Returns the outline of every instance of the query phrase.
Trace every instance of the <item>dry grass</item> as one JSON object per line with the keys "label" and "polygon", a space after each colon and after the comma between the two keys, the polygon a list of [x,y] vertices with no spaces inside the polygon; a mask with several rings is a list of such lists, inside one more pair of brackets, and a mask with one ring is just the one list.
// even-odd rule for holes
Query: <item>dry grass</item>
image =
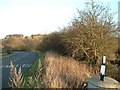
{"label": "dry grass", "polygon": [[17,73],[16,67],[13,65],[12,61],[10,64],[10,76],[9,80],[10,80],[9,86],[13,88],[22,88],[25,82],[24,81],[23,76],[21,70],[21,66],[18,71]]}
{"label": "dry grass", "polygon": [[9,79],[10,81],[9,86],[13,88],[41,88],[43,84],[43,81],[41,80],[42,78],[42,66],[40,60],[38,62],[37,71],[33,73],[35,74],[33,74],[30,76],[29,76],[26,78],[22,75],[21,66],[17,72],[17,70],[15,66],[16,65],[13,65],[12,61],[10,64],[10,75]]}
{"label": "dry grass", "polygon": [[84,82],[86,82],[87,79],[90,78],[90,74],[89,69],[87,69],[86,65],[82,64],[78,62],[73,59],[65,57],[60,56],[54,53],[48,52],[47,54],[46,52],[45,61],[45,65],[46,69],[45,72],[44,81],[47,87],[50,88],[84,88],[86,86]]}
{"label": "dry grass", "polygon": [[11,62],[10,75],[10,86],[13,88],[24,88],[22,87],[31,88],[43,88],[41,87],[48,88],[86,88],[88,77],[89,79],[91,75],[90,71],[86,65],[74,60],[75,59],[60,56],[55,53],[51,52],[47,52],[49,53],[46,53],[45,58],[43,64],[39,59],[37,71],[32,74],[25,79],[24,78],[21,71],[21,68],[17,71],[14,65]]}

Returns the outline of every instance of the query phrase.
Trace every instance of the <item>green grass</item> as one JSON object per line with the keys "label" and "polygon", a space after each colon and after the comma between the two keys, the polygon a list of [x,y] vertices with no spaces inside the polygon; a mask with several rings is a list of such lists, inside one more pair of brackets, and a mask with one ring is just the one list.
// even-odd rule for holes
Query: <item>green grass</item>
{"label": "green grass", "polygon": [[[25,83],[24,87],[25,85],[25,88],[29,87],[26,85],[30,82],[28,82],[28,77],[32,76],[34,78],[35,77],[35,73],[36,73],[38,69],[38,64],[40,63],[38,63],[40,59],[41,63],[42,64],[43,64],[44,58],[45,53],[43,52],[39,52],[37,53],[38,55],[36,61],[34,62],[25,74],[24,77]],[[42,77],[41,76],[40,81],[43,81]],[[33,86],[34,88],[34,85]]]}
{"label": "green grass", "polygon": [[[32,64],[30,68],[25,74],[26,77],[27,75],[27,77],[31,75],[31,74],[36,72],[38,67],[38,62],[40,58],[41,62],[44,58],[44,53],[40,52],[38,53],[38,57],[36,61]],[[32,72],[31,73],[31,71],[32,71]]]}

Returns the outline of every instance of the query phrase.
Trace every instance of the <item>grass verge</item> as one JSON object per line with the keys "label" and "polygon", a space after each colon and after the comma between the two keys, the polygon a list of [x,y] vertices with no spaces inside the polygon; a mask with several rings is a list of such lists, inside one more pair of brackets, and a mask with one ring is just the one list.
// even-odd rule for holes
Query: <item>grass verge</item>
{"label": "grass verge", "polygon": [[[42,87],[40,86],[42,83],[42,86],[44,86],[43,83],[43,77],[42,76],[37,78],[40,80],[35,80],[37,76],[35,75],[42,74],[41,72],[40,74],[41,71],[39,72],[38,68],[39,70],[42,66],[43,67],[43,61],[45,54],[44,52],[38,52],[38,56],[36,60],[31,66],[26,73],[25,72],[24,78],[26,81],[26,83],[24,85],[25,88],[29,88],[28,87],[32,88],[37,87]],[[39,86],[35,84],[38,84],[39,83]],[[29,83],[33,82],[32,83],[32,84]],[[37,81],[38,81],[40,82],[36,82]],[[39,66],[40,64],[41,66]],[[43,69],[42,70],[43,73]],[[29,77],[29,78],[28,79],[28,77]],[[30,81],[30,79],[31,79],[31,80]]]}
{"label": "grass verge", "polygon": [[5,58],[11,57],[16,55],[18,53],[13,52],[15,53],[3,55],[0,55],[0,58],[4,59]]}
{"label": "grass verge", "polygon": [[[30,69],[27,69],[29,70],[25,73],[25,77],[31,76],[31,74],[33,74],[37,71],[38,67],[38,63],[40,59],[41,61],[41,63],[44,58],[44,53],[38,52],[38,57],[35,62],[31,65]],[[31,71],[32,71],[32,72],[31,73]]]}

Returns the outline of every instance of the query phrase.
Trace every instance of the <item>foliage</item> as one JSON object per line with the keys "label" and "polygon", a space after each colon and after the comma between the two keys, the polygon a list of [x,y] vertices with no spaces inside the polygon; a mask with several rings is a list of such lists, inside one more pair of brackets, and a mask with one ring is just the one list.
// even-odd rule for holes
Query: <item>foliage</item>
{"label": "foliage", "polygon": [[[43,74],[42,73],[43,67],[42,67],[40,59],[39,59],[37,63],[35,64],[37,64],[36,67],[37,65],[36,71],[31,70],[31,73],[29,74],[30,75],[25,78],[26,80],[25,85],[24,86],[28,88],[40,88],[44,86],[42,86],[43,84],[43,79],[42,81],[43,75],[42,77]],[[33,67],[30,69],[35,69]]]}
{"label": "foliage", "polygon": [[59,33],[57,32],[53,32],[55,33],[50,34],[44,38],[43,42],[40,47],[40,50],[45,51],[50,51],[50,50],[61,54],[65,54],[65,48],[62,42],[61,43],[61,38]]}
{"label": "foliage", "polygon": [[10,80],[9,86],[13,88],[40,88],[44,86],[42,86],[43,84],[42,77],[43,79],[42,74],[42,66],[40,60],[39,60],[37,64],[39,64],[37,66],[37,70],[33,72],[35,73],[33,73],[26,77],[27,76],[23,76],[21,69],[21,66],[17,72],[17,70],[15,66],[16,65],[13,65],[12,61],[10,67],[10,76],[9,80]]}
{"label": "foliage", "polygon": [[107,63],[106,68],[106,75],[119,81],[120,81],[120,75],[119,71],[120,67],[119,69],[117,65],[112,65],[114,64]]}
{"label": "foliage", "polygon": [[87,8],[86,6],[85,10],[81,11],[78,10],[78,17],[73,20],[70,26],[67,27],[62,30],[61,36],[61,40],[65,47],[67,51],[67,54],[78,60],[87,60],[88,63],[93,64],[100,63],[99,59],[100,60],[102,55],[106,55],[108,57],[108,61],[110,59],[115,59],[115,52],[117,48],[117,39],[115,36],[117,35],[117,31],[116,26],[115,26],[113,21],[112,20],[112,15],[107,7],[105,7],[98,5],[94,2],[89,2],[91,3],[87,3]]}
{"label": "foliage", "polygon": [[20,34],[21,35],[15,35],[17,34],[13,35],[7,35],[5,39],[3,39],[3,45],[5,49],[21,50],[29,50],[34,51],[39,50],[39,47],[42,42],[43,39],[45,35],[31,35],[31,37],[24,37]]}
{"label": "foliage", "polygon": [[12,49],[8,49],[7,52],[8,54],[12,54],[13,53]]}
{"label": "foliage", "polygon": [[15,37],[11,36],[13,37],[8,38],[4,40],[3,39],[3,44],[5,49],[11,49],[16,50],[21,49],[25,46],[23,40],[23,38],[21,37]]}

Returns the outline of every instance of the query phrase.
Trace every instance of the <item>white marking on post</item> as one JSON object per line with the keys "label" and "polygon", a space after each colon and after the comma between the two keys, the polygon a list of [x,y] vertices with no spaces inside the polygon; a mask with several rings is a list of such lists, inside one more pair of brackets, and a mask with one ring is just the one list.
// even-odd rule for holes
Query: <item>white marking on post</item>
{"label": "white marking on post", "polygon": [[104,75],[105,75],[105,65],[101,65],[101,74]]}
{"label": "white marking on post", "polygon": [[102,61],[100,72],[100,80],[104,81],[105,71],[105,66],[106,60],[106,56],[103,56]]}
{"label": "white marking on post", "polygon": [[105,65],[106,61],[106,56],[103,56],[103,62]]}

